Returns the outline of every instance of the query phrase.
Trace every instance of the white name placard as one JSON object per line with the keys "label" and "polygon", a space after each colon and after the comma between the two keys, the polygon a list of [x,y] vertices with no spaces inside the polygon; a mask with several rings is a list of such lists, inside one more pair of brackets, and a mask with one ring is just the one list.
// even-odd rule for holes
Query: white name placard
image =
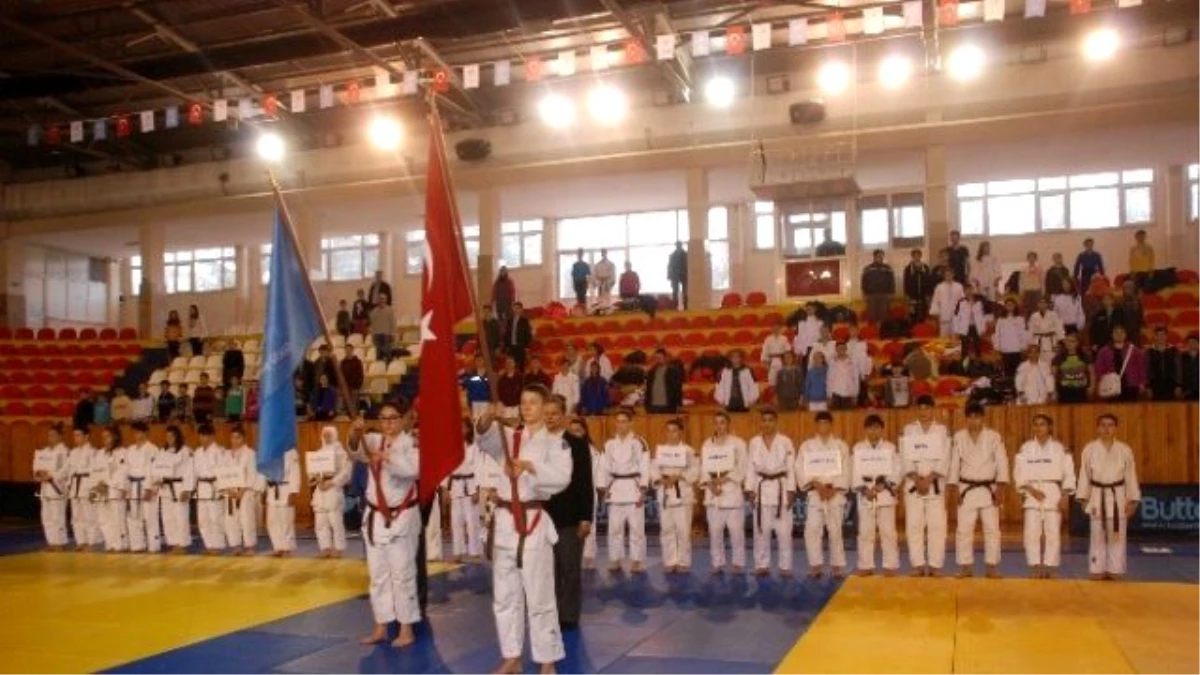
{"label": "white name placard", "polygon": [[61,467],[60,460],[61,456],[49,450],[42,449],[35,452],[33,463],[33,470],[35,473],[44,472],[52,474],[57,472]]}
{"label": "white name placard", "polygon": [[900,441],[902,456],[909,461],[938,461],[945,458],[945,447],[946,439],[940,434],[906,434],[901,436]]}
{"label": "white name placard", "polygon": [[239,465],[227,464],[220,464],[216,470],[217,489],[237,489],[246,487],[243,467]]}
{"label": "white name placard", "polygon": [[841,475],[843,471],[841,454],[837,449],[829,448],[822,448],[818,449],[807,449],[801,453],[805,477],[810,479],[817,478],[829,478]]}
{"label": "white name placard", "polygon": [[854,454],[853,461],[856,475],[871,478],[882,476],[891,477],[894,472],[894,458],[891,452],[877,449],[859,450]]}
{"label": "white name placard", "polygon": [[733,471],[735,460],[733,449],[721,448],[709,448],[705,453],[703,460],[703,466],[704,472],[711,475]]}
{"label": "white name placard", "polygon": [[655,460],[658,465],[663,468],[680,469],[685,469],[687,465],[687,449],[682,446],[658,446]]}
{"label": "white name placard", "polygon": [[336,471],[336,458],[333,449],[324,449],[322,450],[307,452],[306,458],[307,472],[309,476],[332,476]]}

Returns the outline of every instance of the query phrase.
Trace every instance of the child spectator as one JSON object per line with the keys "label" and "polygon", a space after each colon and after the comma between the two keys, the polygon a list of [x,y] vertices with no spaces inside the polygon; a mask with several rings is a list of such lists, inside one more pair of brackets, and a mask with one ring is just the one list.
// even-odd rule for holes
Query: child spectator
{"label": "child spectator", "polygon": [[1019,402],[1028,405],[1041,405],[1053,401],[1055,394],[1055,386],[1054,379],[1047,362],[1041,358],[1041,353],[1036,345],[1030,345],[1026,351],[1026,360],[1018,367],[1015,379],[1015,385],[1018,395]]}
{"label": "child spectator", "polygon": [[774,385],[778,408],[782,411],[792,411],[799,410],[800,403],[803,396],[804,382],[804,374],[796,363],[796,356],[792,351],[786,351],[782,357],[782,365],[777,371]]}
{"label": "child spectator", "polygon": [[133,421],[150,422],[154,415],[154,400],[149,391],[149,385],[145,382],[139,383],[139,390],[137,398],[133,400],[132,415]]}
{"label": "child spectator", "polygon": [[93,409],[93,423],[98,426],[106,426],[112,422],[111,409],[107,394],[101,393],[96,398]]}
{"label": "child spectator", "polygon": [[759,389],[751,371],[743,362],[744,355],[741,350],[735,349],[729,355],[730,365],[722,370],[714,396],[715,400],[729,412],[746,412],[759,398]]}
{"label": "child spectator", "polygon": [[118,424],[131,421],[133,418],[133,406],[132,401],[126,394],[123,388],[116,388],[110,407],[112,420]]}
{"label": "child spectator", "polygon": [[1053,365],[1056,379],[1057,391],[1057,400],[1062,403],[1079,403],[1086,402],[1091,383],[1090,379],[1091,363],[1079,350],[1078,335],[1069,335],[1064,338],[1061,349],[1055,359]]}
{"label": "child spectator", "polygon": [[229,422],[237,422],[241,420],[245,412],[245,391],[242,385],[240,377],[234,376],[226,389],[224,403],[225,416]]}
{"label": "child spectator", "polygon": [[942,269],[942,280],[934,290],[929,312],[932,315],[937,317],[939,324],[939,337],[950,337],[954,335],[953,324],[954,314],[959,302],[965,295],[962,285],[954,279],[954,270],[948,266]]}
{"label": "child spectator", "polygon": [[321,374],[318,379],[318,386],[314,392],[311,407],[314,419],[320,421],[332,420],[336,415],[338,402],[336,389],[331,384],[326,374]]}
{"label": "child spectator", "polygon": [[476,355],[472,365],[465,369],[460,375],[460,385],[464,390],[471,413],[472,419],[477,419],[486,412],[490,402],[490,383],[485,372],[485,361],[483,355]]}
{"label": "child spectator", "polygon": [[1016,300],[1010,297],[1005,299],[1003,312],[1001,316],[996,322],[993,342],[996,349],[1001,355],[1004,373],[1010,377],[1014,377],[1021,362],[1024,351],[1028,344],[1028,335],[1024,318],[1020,314]]}
{"label": "child spectator", "polygon": [[1062,323],[1065,335],[1075,334],[1083,330],[1085,325],[1085,315],[1081,297],[1077,288],[1072,280],[1068,278],[1063,280],[1061,284],[1062,292],[1051,296],[1052,308]]}
{"label": "child spectator", "polygon": [[201,373],[200,382],[192,394],[192,416],[196,422],[201,424],[210,422],[216,409],[215,404],[215,393],[209,382],[208,373]]}
{"label": "child spectator", "polygon": [[164,423],[170,421],[175,413],[177,404],[176,396],[170,392],[170,385],[167,380],[163,380],[160,384],[160,391],[156,402],[157,410],[157,420]]}
{"label": "child spectator", "polygon": [[807,402],[809,411],[823,411],[828,410],[827,375],[828,369],[824,353],[815,351],[811,362],[804,377],[804,398]]}
{"label": "child spectator", "polygon": [[602,415],[608,407],[610,400],[607,380],[602,377],[599,364],[594,360],[589,363],[589,376],[583,383],[581,387],[580,406],[581,414],[589,416]]}
{"label": "child spectator", "polygon": [[341,335],[345,338],[349,337],[353,330],[353,320],[346,301],[343,299],[339,301],[339,308],[336,315],[335,324],[337,333]]}
{"label": "child spectator", "polygon": [[175,403],[174,420],[181,423],[187,423],[192,421],[193,415],[193,401],[186,383],[179,384],[179,393],[175,398]]}

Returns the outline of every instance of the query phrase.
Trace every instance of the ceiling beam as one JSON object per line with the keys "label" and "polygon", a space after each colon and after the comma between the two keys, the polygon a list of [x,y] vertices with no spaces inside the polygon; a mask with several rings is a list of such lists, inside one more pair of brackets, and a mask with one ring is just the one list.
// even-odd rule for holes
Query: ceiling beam
{"label": "ceiling beam", "polygon": [[[184,50],[208,60],[208,56],[204,52],[197,44],[181,34],[171,26],[148,11],[128,1],[125,6],[126,11],[135,16],[154,29],[157,35],[166,40],[173,43]],[[225,70],[218,70],[215,74],[226,79],[249,92],[263,93],[262,88],[250,82],[241,76],[231,71]]]}
{"label": "ceiling beam", "polygon": [[631,38],[636,40],[641,44],[648,59],[652,59],[668,81],[686,99],[690,97],[691,85],[689,74],[677,61],[661,61],[656,58],[656,44],[639,23],[617,0],[600,0],[601,4],[622,26],[629,34]]}

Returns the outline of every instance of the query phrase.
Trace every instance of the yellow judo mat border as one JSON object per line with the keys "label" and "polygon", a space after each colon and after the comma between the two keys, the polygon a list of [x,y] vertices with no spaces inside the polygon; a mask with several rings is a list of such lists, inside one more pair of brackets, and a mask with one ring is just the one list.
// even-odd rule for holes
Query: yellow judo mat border
{"label": "yellow judo mat border", "polygon": [[[368,588],[366,562],[357,559],[325,560],[295,558],[35,553],[0,557],[0,672],[95,672],[365,594]],[[443,573],[454,566],[432,563],[429,574]]]}
{"label": "yellow judo mat border", "polygon": [[1194,584],[1065,580],[871,578],[849,578],[777,667],[776,673],[1193,673],[1200,671],[1197,636],[1200,631],[1200,588]]}

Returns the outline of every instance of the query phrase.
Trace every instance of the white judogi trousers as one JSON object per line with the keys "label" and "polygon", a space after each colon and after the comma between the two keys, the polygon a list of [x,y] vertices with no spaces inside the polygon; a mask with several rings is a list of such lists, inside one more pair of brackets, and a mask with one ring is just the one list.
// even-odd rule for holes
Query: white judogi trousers
{"label": "white judogi trousers", "polygon": [[1125,487],[1100,488],[1092,486],[1093,492],[1101,494],[1088,502],[1088,513],[1090,517],[1089,556],[1089,573],[1120,575],[1126,573],[1127,561],[1127,529],[1126,504],[1128,497]]}
{"label": "white judogi trousers", "polygon": [[[47,544],[51,546],[64,546],[68,544],[68,535],[67,518],[68,500],[64,497],[41,497],[41,520]],[[43,491],[53,492],[52,488],[43,483]]]}
{"label": "white judogi trousers", "polygon": [[858,499],[858,555],[857,564],[859,570],[873,570],[875,566],[875,549],[877,540],[881,550],[882,566],[884,570],[898,570],[899,563],[898,537],[896,523],[896,508],[894,504],[878,505],[859,494]]}
{"label": "white judogi trousers", "polygon": [[624,560],[625,556],[626,526],[628,526],[629,560],[635,563],[644,563],[646,555],[645,508],[634,503],[626,504],[609,503],[607,536],[608,558],[611,564],[618,564]]}
{"label": "white judogi trousers", "polygon": [[811,493],[806,504],[806,514],[804,532],[806,553],[810,569],[824,565],[824,553],[822,543],[823,535],[828,535],[831,567],[846,568],[846,557],[843,536],[843,521],[845,497],[841,492],[826,502],[822,502]]}
{"label": "white judogi trousers", "polygon": [[599,500],[595,499],[593,504],[592,521],[593,526],[584,541],[583,548],[583,559],[586,561],[594,561],[597,556],[597,541],[596,528],[599,506]]}
{"label": "white judogi trousers", "polygon": [[714,571],[724,566],[726,562],[724,543],[725,532],[729,533],[732,565],[739,568],[744,568],[746,560],[744,521],[744,513],[742,507],[732,508],[724,508],[709,506],[706,510],[708,524],[710,544],[710,554]]}
{"label": "white judogi trousers", "polygon": [[935,494],[931,487],[929,497],[923,497],[914,492],[905,492],[905,528],[911,566],[916,567],[930,567],[940,570],[944,564],[947,533],[947,513],[944,495],[939,491]]}
{"label": "white judogi trousers", "polygon": [[1026,508],[1024,512],[1024,546],[1028,566],[1036,566],[1059,567],[1061,559],[1061,537],[1062,517],[1061,512],[1056,509]]}
{"label": "white judogi trousers", "polygon": [[[999,510],[991,501],[991,493],[986,491],[986,503],[968,498],[957,509],[956,552],[956,563],[961,566],[971,566],[974,562],[974,532],[976,521],[981,521],[984,538],[984,564],[991,566],[999,564],[1001,553]],[[982,488],[976,488],[976,493]]]}
{"label": "white judogi trousers", "polygon": [[411,507],[396,515],[389,526],[383,514],[372,508],[366,510],[364,526],[364,541],[370,581],[370,602],[376,623],[385,624],[395,621],[404,624],[417,624],[421,618],[417,592],[417,577],[416,556],[422,534],[419,508]]}
{"label": "white judogi trousers", "polygon": [[266,521],[269,537],[273,550],[277,552],[287,552],[294,551],[296,547],[295,526],[295,507],[281,504],[269,503],[266,508]]}
{"label": "white judogi trousers", "polygon": [[160,509],[163,526],[164,538],[168,546],[188,548],[192,542],[192,537],[190,523],[190,506],[189,501],[178,501],[171,498],[169,488],[164,487],[160,494]]}
{"label": "white judogi trousers", "polygon": [[212,551],[223,551],[226,547],[225,513],[226,500],[219,498],[197,500],[197,517],[200,534],[205,549]]}
{"label": "white judogi trousers", "polygon": [[332,549],[340,552],[346,550],[346,536],[343,516],[344,506],[344,498],[340,488],[331,488],[337,494],[334,499],[318,498],[320,490],[315,491],[313,500],[315,521],[314,527],[319,550],[326,551]]}
{"label": "white judogi trousers", "polygon": [[773,534],[778,545],[779,570],[787,572],[792,571],[793,549],[793,512],[786,505],[764,504],[756,510],[753,543],[755,569],[770,569],[771,538]]}
{"label": "white judogi trousers", "polygon": [[451,499],[450,511],[451,521],[451,547],[453,557],[460,557],[464,555],[476,557],[481,554],[480,532],[480,520],[477,503],[469,496],[456,496]]}
{"label": "white judogi trousers", "polygon": [[103,537],[100,530],[98,519],[98,505],[85,498],[75,498],[70,500],[70,517],[72,533],[77,546],[91,546],[103,544]]}
{"label": "white judogi trousers", "polygon": [[438,497],[433,500],[428,523],[425,526],[426,548],[426,561],[442,560],[443,555],[443,539],[441,509],[441,499]]}
{"label": "white judogi trousers", "polygon": [[[539,664],[554,663],[566,657],[560,630],[555,589],[552,538],[533,532],[525,542],[521,569],[516,566],[517,548],[495,543],[493,559],[493,605],[502,657],[506,659],[522,658],[524,646],[526,616],[528,615],[530,641],[533,660]],[[537,528],[554,527],[545,515]],[[527,518],[532,525],[533,516],[528,514]]]}
{"label": "white judogi trousers", "polygon": [[660,509],[660,536],[664,566],[669,568],[676,567],[682,567],[687,568],[691,566],[691,528],[693,505],[689,503],[679,503]]}
{"label": "white judogi trousers", "polygon": [[227,543],[232,548],[242,547],[253,550],[257,547],[258,531],[259,494],[253,491],[247,490],[239,501],[229,497],[225,497],[224,526]]}
{"label": "white judogi trousers", "polygon": [[133,552],[146,551],[156,553],[161,551],[162,542],[159,501],[157,498],[152,500],[137,499],[135,490],[127,500],[126,518],[128,534],[129,548]]}
{"label": "white judogi trousers", "polygon": [[115,498],[96,503],[97,518],[106,551],[112,552],[129,550],[126,513],[127,504],[124,500]]}

